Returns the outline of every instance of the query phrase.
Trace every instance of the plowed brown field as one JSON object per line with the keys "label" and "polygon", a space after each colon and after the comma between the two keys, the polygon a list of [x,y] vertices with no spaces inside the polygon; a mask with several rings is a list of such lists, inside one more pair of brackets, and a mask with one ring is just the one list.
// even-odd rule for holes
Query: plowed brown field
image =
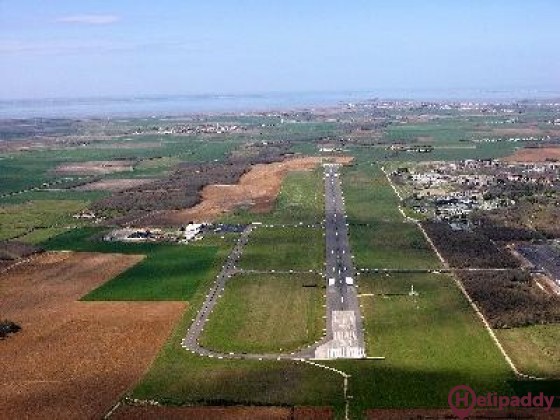
{"label": "plowed brown field", "polygon": [[[281,187],[283,179],[289,171],[298,171],[313,170],[326,159],[319,157],[302,157],[269,164],[260,164],[253,166],[251,170],[242,176],[238,184],[232,185],[207,185],[202,192],[202,201],[193,207],[185,210],[160,212],[141,219],[140,224],[154,226],[163,225],[177,225],[184,224],[190,221],[201,222],[211,222],[224,213],[230,212],[241,206],[248,206],[253,213],[264,213],[272,210]],[[336,157],[332,159],[341,164],[348,164],[352,161],[352,157]]]}
{"label": "plowed brown field", "polygon": [[544,147],[540,148],[524,148],[518,150],[513,154],[502,159],[505,161],[510,162],[543,162],[552,160],[555,161],[560,161],[560,147]]}
{"label": "plowed brown field", "polygon": [[102,175],[116,172],[131,171],[135,162],[131,160],[116,160],[112,161],[92,161],[63,164],[54,169],[54,172],[58,174],[94,175]]}
{"label": "plowed brown field", "polygon": [[20,332],[0,342],[0,418],[99,418],[110,409],[123,393],[135,383],[145,371],[168,336],[172,327],[185,309],[184,303],[135,303],[78,302],[81,296],[141,260],[142,256],[90,253],[46,253],[0,276],[0,317],[10,319],[23,327]]}

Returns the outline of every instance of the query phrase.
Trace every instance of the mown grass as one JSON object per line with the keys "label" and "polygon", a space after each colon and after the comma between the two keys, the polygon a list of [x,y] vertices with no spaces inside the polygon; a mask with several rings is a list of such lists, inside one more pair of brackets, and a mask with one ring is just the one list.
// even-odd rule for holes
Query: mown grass
{"label": "mown grass", "polygon": [[[360,275],[358,284],[364,322],[367,353],[371,356],[384,356],[386,360],[368,363],[337,362],[336,366],[342,366],[352,373],[351,389],[356,409],[379,407],[446,407],[448,391],[457,384],[467,384],[480,392],[513,393],[508,381],[513,380],[513,375],[499,351],[456,286],[448,276],[428,274],[393,274],[388,277],[380,275]],[[419,296],[408,296],[412,284]]]}
{"label": "mown grass", "polygon": [[399,200],[379,166],[368,164],[360,164],[345,171],[343,175],[343,185],[346,202],[347,219],[349,224],[350,243],[357,267],[364,268],[419,269],[428,269],[440,267],[440,263],[417,226],[409,222],[405,222],[403,216],[398,210]]}
{"label": "mown grass", "polygon": [[378,165],[366,164],[358,164],[351,168],[344,170],[342,178],[342,183],[346,205],[346,210],[348,223],[353,224],[366,224],[376,220],[388,222],[402,222],[402,216],[398,210],[399,199],[394,192],[388,183],[384,174]]}
{"label": "mown grass", "polygon": [[374,221],[367,226],[350,225],[350,235],[352,247],[354,253],[356,266],[362,268],[414,269],[432,269],[440,267],[440,263],[433,251],[416,225],[409,223],[389,222],[391,223]]}
{"label": "mown grass", "polygon": [[253,231],[244,250],[239,263],[240,267],[247,269],[264,270],[301,270],[322,269],[324,258],[324,242],[322,229],[303,227],[270,228],[260,227]]}
{"label": "mown grass", "polygon": [[0,207],[0,240],[15,238],[24,235],[34,229],[51,229],[54,227],[63,227],[69,224],[75,225],[81,223],[72,218],[72,215],[86,207],[87,202],[76,200],[39,200],[18,204],[13,204],[5,205]]}
{"label": "mown grass", "polygon": [[295,224],[301,222],[305,224],[321,223],[324,213],[324,192],[322,176],[322,169],[319,168],[313,171],[299,171],[289,172],[284,178],[281,189],[277,198],[273,211],[269,213],[252,213],[246,209],[239,209],[235,213],[224,216],[223,221],[233,223],[243,223],[258,222],[278,224]]}
{"label": "mown grass", "polygon": [[145,243],[129,244],[114,242],[106,242],[99,240],[102,230],[92,228],[84,228],[65,233],[43,243],[47,249],[56,250],[66,250],[147,255],[144,260],[84,296],[82,300],[95,301],[174,300],[180,301],[189,300],[198,289],[202,282],[213,277],[217,258],[217,246],[190,246],[170,244]]}
{"label": "mown grass", "polygon": [[556,378],[560,379],[560,324],[551,324],[549,325],[536,325],[519,328],[503,329],[495,331],[502,344],[516,365],[523,373],[535,376],[547,378]]}
{"label": "mown grass", "polygon": [[[172,405],[269,405],[334,406],[339,414],[343,411],[344,403],[342,389],[342,378],[337,374],[305,364],[286,361],[230,360],[221,360],[199,356],[191,353],[181,347],[181,342],[196,312],[201,306],[212,279],[203,279],[200,289],[190,298],[188,309],[147,373],[136,386],[131,393],[133,397],[144,399],[156,399]],[[232,247],[222,244],[217,253],[217,264],[221,265]],[[216,319],[216,313],[210,316]]]}
{"label": "mown grass", "polygon": [[320,275],[306,274],[302,275],[272,274],[242,274],[231,278],[228,282],[223,296],[214,310],[201,338],[201,344],[205,347],[224,352],[271,353],[294,351],[318,340],[322,335],[324,310],[322,306],[323,300],[323,283]]}

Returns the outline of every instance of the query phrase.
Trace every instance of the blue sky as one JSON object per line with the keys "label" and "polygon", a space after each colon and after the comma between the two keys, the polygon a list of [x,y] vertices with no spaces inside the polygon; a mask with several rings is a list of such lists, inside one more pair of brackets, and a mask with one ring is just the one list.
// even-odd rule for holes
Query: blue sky
{"label": "blue sky", "polygon": [[560,2],[556,0],[382,1],[368,0],[292,0],[182,1],[0,0],[0,98],[81,97],[115,95],[225,93],[415,89],[421,90],[478,88],[483,89],[524,88],[560,90],[560,32],[558,25]]}

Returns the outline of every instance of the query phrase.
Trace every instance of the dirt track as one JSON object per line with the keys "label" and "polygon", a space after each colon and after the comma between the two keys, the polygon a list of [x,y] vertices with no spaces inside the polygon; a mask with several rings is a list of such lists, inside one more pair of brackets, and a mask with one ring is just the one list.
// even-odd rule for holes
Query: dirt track
{"label": "dirt track", "polygon": [[[162,212],[142,219],[140,224],[153,226],[164,225],[175,225],[184,224],[190,221],[205,222],[213,221],[222,214],[229,212],[241,206],[248,207],[252,213],[265,213],[273,209],[284,178],[289,171],[303,171],[315,169],[324,160],[319,157],[302,157],[269,164],[263,164],[255,165],[249,172],[242,176],[238,184],[232,185],[210,185],[205,187],[202,192],[202,202],[191,208],[183,210]],[[336,162],[343,164],[349,164],[353,158],[336,157]]]}
{"label": "dirt track", "polygon": [[23,328],[20,332],[0,342],[0,408],[2,418],[101,418],[128,388],[134,384],[148,367],[184,310],[184,303],[78,302],[79,298],[98,285],[139,261],[143,257],[112,254],[80,253],[47,253],[0,276],[0,316],[14,321]]}

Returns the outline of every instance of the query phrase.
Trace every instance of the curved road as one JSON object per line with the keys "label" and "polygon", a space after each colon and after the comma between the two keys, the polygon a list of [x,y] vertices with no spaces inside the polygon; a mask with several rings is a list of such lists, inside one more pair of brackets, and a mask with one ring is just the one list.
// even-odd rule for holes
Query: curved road
{"label": "curved road", "polygon": [[327,332],[325,337],[316,343],[298,352],[279,354],[222,353],[201,347],[198,341],[210,314],[224,291],[226,283],[231,276],[241,271],[236,266],[243,248],[247,243],[254,225],[247,226],[243,231],[236,245],[228,257],[201,307],[182,341],[182,347],[199,355],[221,359],[225,358],[269,360],[296,359],[314,359],[361,358],[365,357],[363,332],[356,287],[352,284],[347,284],[346,277],[355,278],[355,272],[351,258],[341,185],[338,176],[339,165],[325,165],[325,218],[327,296],[326,303]]}

